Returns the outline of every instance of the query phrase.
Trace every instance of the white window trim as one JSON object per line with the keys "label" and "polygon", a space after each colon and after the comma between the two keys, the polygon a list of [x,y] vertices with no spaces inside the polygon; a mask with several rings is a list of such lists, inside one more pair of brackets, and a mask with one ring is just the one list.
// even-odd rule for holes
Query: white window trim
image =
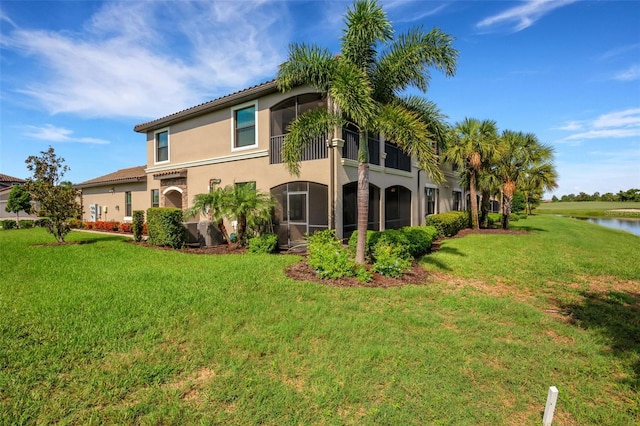
{"label": "white window trim", "polygon": [[[247,102],[243,104],[237,105],[231,108],[231,151],[234,152],[242,151],[250,149],[254,149],[258,147],[258,101]],[[235,112],[238,110],[244,109],[253,106],[255,109],[254,115],[255,131],[255,144],[242,147],[235,147],[235,141],[236,127]]]}
{"label": "white window trim", "polygon": [[[171,154],[171,144],[170,140],[171,138],[170,134],[169,127],[168,127],[154,131],[153,152],[154,160],[154,164],[165,164],[170,162]],[[167,142],[168,140],[167,149],[167,161],[158,161],[157,156],[157,134],[162,133],[167,131]]]}
{"label": "white window trim", "polygon": [[167,188],[161,193],[164,195],[165,195],[170,192],[175,191],[180,193],[181,195],[183,192],[184,191],[180,188],[176,186],[172,186]]}

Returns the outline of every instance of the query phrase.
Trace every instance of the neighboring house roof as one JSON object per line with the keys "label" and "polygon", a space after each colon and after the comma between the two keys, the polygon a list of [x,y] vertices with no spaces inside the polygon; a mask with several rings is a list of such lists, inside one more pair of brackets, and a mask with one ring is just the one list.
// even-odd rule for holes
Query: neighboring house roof
{"label": "neighboring house roof", "polygon": [[24,183],[25,181],[26,180],[22,179],[3,174],[0,173],[0,183],[5,184]]}
{"label": "neighboring house roof", "polygon": [[146,172],[145,174],[146,165],[122,169],[112,173],[99,177],[74,185],[75,188],[81,188],[98,186],[102,186],[108,184],[114,184],[134,182],[142,181],[146,181]]}
{"label": "neighboring house roof", "polygon": [[192,118],[235,104],[251,100],[264,95],[277,92],[277,80],[272,80],[248,88],[204,103],[172,114],[149,122],[139,124],[134,127],[134,131],[141,133],[145,133],[149,131],[158,129],[186,119]]}

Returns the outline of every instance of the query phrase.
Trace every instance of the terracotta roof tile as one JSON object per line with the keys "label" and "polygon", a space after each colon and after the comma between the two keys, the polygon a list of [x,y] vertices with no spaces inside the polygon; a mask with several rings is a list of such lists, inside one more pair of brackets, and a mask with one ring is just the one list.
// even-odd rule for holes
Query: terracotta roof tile
{"label": "terracotta roof tile", "polygon": [[0,182],[10,182],[23,183],[26,181],[23,179],[18,178],[3,174],[0,173]]}
{"label": "terracotta roof tile", "polygon": [[73,186],[80,188],[85,187],[98,186],[111,183],[120,183],[141,181],[146,179],[146,165],[142,166],[138,166],[119,170],[115,172],[80,183]]}

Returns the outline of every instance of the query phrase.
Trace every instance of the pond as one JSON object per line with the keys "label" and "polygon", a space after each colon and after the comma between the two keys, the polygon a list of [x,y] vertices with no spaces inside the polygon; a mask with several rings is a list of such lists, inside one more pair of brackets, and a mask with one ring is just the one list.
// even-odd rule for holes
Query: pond
{"label": "pond", "polygon": [[607,217],[601,217],[597,218],[578,218],[583,220],[603,226],[626,231],[636,235],[640,236],[640,219],[611,218]]}

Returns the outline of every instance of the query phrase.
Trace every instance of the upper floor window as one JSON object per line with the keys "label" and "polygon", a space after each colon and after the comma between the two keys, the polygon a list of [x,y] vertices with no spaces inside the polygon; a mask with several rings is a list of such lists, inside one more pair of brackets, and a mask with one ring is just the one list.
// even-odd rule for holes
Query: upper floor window
{"label": "upper floor window", "polygon": [[392,143],[386,142],[385,145],[385,150],[386,156],[385,163],[385,167],[390,168],[407,171],[411,171],[411,157],[403,151],[396,145]]}
{"label": "upper floor window", "polygon": [[233,116],[233,149],[243,149],[257,146],[256,115],[256,104],[251,104],[238,107],[232,110]]}
{"label": "upper floor window", "polygon": [[278,104],[271,109],[271,136],[277,136],[287,134],[287,128],[292,121],[298,116],[307,111],[319,108],[327,108],[326,98],[323,98],[321,94],[315,93],[311,93],[292,97]]}
{"label": "upper floor window", "polygon": [[168,130],[163,130],[155,133],[155,161],[156,163],[169,161],[169,134]]}

